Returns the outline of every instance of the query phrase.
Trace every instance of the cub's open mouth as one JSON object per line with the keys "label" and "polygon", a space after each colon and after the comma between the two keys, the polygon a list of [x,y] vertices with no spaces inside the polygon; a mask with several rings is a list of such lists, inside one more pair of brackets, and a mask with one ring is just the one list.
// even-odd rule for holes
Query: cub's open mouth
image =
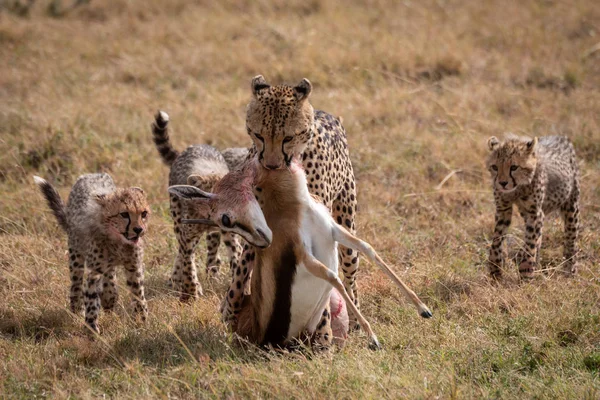
{"label": "cub's open mouth", "polygon": [[130,238],[126,236],[126,234],[122,233],[123,237],[128,241],[134,244],[137,244],[140,238],[140,236],[138,235],[135,236]]}

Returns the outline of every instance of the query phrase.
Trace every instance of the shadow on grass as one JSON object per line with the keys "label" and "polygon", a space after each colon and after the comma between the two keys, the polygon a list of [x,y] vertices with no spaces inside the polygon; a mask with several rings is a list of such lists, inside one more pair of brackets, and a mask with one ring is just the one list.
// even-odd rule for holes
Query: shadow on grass
{"label": "shadow on grass", "polygon": [[26,316],[16,313],[12,310],[0,309],[0,334],[11,339],[16,340],[31,338],[37,342],[41,342],[51,337],[62,337],[67,335],[68,331],[73,328],[73,317],[67,309],[54,308],[41,310],[41,314],[34,316]]}
{"label": "shadow on grass", "polygon": [[226,334],[223,327],[213,326],[204,326],[194,323],[189,323],[174,326],[172,330],[162,330],[158,332],[147,331],[144,335],[131,331],[116,342],[110,351],[122,361],[135,360],[147,365],[153,365],[160,368],[177,366],[183,364],[195,363],[204,364],[216,360],[229,360],[233,362],[255,362],[268,360],[275,353],[267,352],[232,335]]}

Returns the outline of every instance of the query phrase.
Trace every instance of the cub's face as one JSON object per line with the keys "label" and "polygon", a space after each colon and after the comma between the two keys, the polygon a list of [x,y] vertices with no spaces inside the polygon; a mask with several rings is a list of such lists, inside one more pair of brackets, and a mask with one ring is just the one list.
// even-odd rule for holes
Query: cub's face
{"label": "cub's face", "polygon": [[308,100],[312,87],[311,83],[305,78],[295,87],[284,85],[270,86],[260,74],[253,79],[251,84],[253,97],[248,105],[246,123],[247,131],[255,144],[260,162],[264,168],[273,170],[288,167],[294,157],[302,154],[312,136],[312,126],[314,118],[314,111]]}
{"label": "cub's face", "polygon": [[150,215],[150,210],[143,189],[135,188],[119,189],[112,193],[107,195],[100,195],[96,196],[96,202],[101,206],[103,225],[108,235],[114,240],[129,245],[138,245],[141,238],[146,234],[148,220]]}
{"label": "cub's face", "polygon": [[492,177],[494,189],[501,193],[510,193],[520,186],[530,184],[534,176],[537,164],[537,158],[536,153],[538,138],[531,139],[511,138],[502,143],[495,137],[491,137],[488,141],[488,145],[490,152],[487,162],[487,167]]}

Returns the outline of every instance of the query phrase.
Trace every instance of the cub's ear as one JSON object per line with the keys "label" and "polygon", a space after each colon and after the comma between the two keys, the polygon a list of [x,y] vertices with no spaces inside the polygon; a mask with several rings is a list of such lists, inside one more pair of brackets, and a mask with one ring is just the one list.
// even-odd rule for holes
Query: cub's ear
{"label": "cub's ear", "polygon": [[264,90],[269,88],[270,86],[262,75],[258,75],[253,78],[251,82],[251,86],[252,92],[255,97],[257,97],[260,91]]}
{"label": "cub's ear", "polygon": [[497,149],[498,148],[500,143],[497,137],[493,136],[489,138],[487,144],[488,142],[488,147],[489,151],[493,151]]}
{"label": "cub's ear", "polygon": [[188,176],[187,180],[187,184],[198,188],[207,191],[212,189],[212,187],[224,176],[215,174],[209,175],[192,175]]}
{"label": "cub's ear", "polygon": [[108,203],[109,199],[109,196],[105,194],[96,194],[95,196],[94,194],[94,199],[98,205],[99,204],[100,206],[104,206]]}
{"label": "cub's ear", "polygon": [[168,192],[180,198],[187,199],[207,200],[212,198],[216,195],[202,190],[196,187],[188,185],[175,185],[168,188]]}
{"label": "cub's ear", "polygon": [[533,153],[536,150],[538,142],[538,138],[536,137],[534,137],[534,138],[526,143],[526,147],[529,154]]}
{"label": "cub's ear", "polygon": [[298,85],[294,87],[294,93],[297,100],[300,101],[304,100],[308,98],[312,90],[312,85],[311,83],[308,79],[304,78],[303,79]]}
{"label": "cub's ear", "polygon": [[130,189],[134,191],[138,191],[139,192],[143,195],[145,195],[145,193],[143,189],[139,187],[131,187]]}

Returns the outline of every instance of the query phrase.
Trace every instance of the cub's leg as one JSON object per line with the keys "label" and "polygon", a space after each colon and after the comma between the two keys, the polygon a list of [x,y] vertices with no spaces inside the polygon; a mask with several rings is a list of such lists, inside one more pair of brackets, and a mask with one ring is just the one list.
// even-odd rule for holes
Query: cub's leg
{"label": "cub's leg", "polygon": [[206,268],[206,272],[207,276],[211,277],[215,277],[219,270],[221,264],[221,260],[218,255],[218,251],[221,241],[221,232],[218,230],[212,230],[207,232],[206,237],[207,251]]}
{"label": "cub's leg", "polygon": [[103,274],[108,270],[108,257],[107,250],[99,247],[96,243],[92,243],[86,256],[87,271],[88,269],[85,291],[85,318],[86,324],[94,333],[99,333],[97,322],[100,308],[100,297],[102,278]]}
{"label": "cub's leg", "polygon": [[580,190],[578,180],[576,180],[574,186],[573,191],[569,200],[561,209],[561,213],[563,218],[564,224],[565,236],[564,249],[565,265],[564,269],[566,273],[575,274],[577,271],[577,243],[576,245],[579,231],[579,208]]}
{"label": "cub's leg", "polygon": [[124,264],[127,285],[130,290],[132,297],[134,315],[141,318],[142,322],[146,320],[148,313],[144,289],[144,275],[143,250],[140,246],[135,246],[129,259]]}
{"label": "cub's leg", "polygon": [[109,261],[109,267],[107,271],[103,274],[102,281],[101,301],[101,305],[103,309],[109,311],[113,310],[116,303],[118,299],[118,294],[116,284],[116,268]]}
{"label": "cub's leg", "polygon": [[197,275],[194,250],[204,229],[199,226],[193,225],[186,225],[181,223],[183,206],[181,200],[175,196],[171,194],[171,210],[174,223],[174,229],[178,244],[178,253],[175,260],[174,267],[171,279],[173,285],[173,289],[181,292],[181,301],[187,301],[191,298],[194,299],[203,294]]}
{"label": "cub's leg", "polygon": [[84,310],[83,291],[83,282],[85,267],[85,261],[83,253],[80,249],[77,241],[70,237],[69,238],[69,268],[71,284],[70,291],[70,308],[72,313],[79,314]]}
{"label": "cub's leg", "polygon": [[504,259],[503,248],[503,244],[505,236],[511,223],[513,208],[512,204],[502,203],[496,204],[495,227],[492,238],[492,243],[490,249],[488,261],[489,273],[492,278],[497,278],[501,276]]}
{"label": "cub's leg", "polygon": [[520,263],[519,268],[519,272],[522,279],[530,279],[534,277],[534,273],[539,261],[539,251],[541,247],[542,231],[543,228],[544,214],[540,206],[535,212],[527,214],[525,221],[526,230],[525,235],[525,244],[526,250],[524,253],[525,260]]}

